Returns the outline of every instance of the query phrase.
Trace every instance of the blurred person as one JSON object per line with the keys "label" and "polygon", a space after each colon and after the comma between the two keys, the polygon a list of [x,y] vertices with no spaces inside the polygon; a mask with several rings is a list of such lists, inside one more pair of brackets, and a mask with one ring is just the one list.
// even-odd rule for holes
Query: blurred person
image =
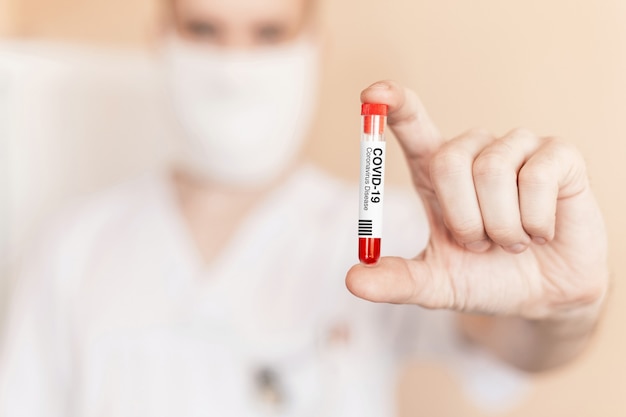
{"label": "blurred person", "polygon": [[[519,128],[498,139],[485,130],[473,130],[445,141],[414,93],[391,81],[377,82],[362,92],[361,101],[389,104],[389,123],[405,154],[417,193],[390,189],[386,201],[385,256],[374,266],[354,265],[356,191],[304,161],[301,151],[314,112],[320,50],[312,0],[170,0],[168,27],[163,37],[163,55],[177,117],[186,134],[182,154],[170,170],[120,185],[72,208],[49,228],[25,261],[13,300],[0,363],[0,416],[324,415],[392,416],[395,374],[403,359],[414,356],[460,364],[465,360],[484,360],[483,350],[491,357],[467,379],[497,392],[504,374],[489,369],[547,370],[575,359],[585,347],[595,327],[607,291],[606,238],[602,218],[588,183],[583,157],[567,143]],[[353,297],[339,283],[345,274],[347,286]]]}

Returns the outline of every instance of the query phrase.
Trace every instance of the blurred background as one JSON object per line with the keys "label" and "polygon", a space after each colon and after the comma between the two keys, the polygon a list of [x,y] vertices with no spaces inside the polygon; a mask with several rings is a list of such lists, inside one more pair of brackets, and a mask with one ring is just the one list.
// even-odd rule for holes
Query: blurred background
{"label": "blurred background", "polygon": [[[320,10],[324,28],[325,60],[319,116],[308,151],[312,159],[339,176],[357,181],[359,90],[379,79],[393,78],[415,89],[444,133],[450,137],[474,127],[486,127],[499,134],[523,125],[542,135],[559,135],[576,144],[587,158],[591,179],[608,224],[614,287],[604,321],[591,348],[576,364],[535,378],[527,396],[515,409],[490,413],[499,416],[588,416],[621,417],[626,415],[626,295],[623,276],[626,271],[626,168],[626,0],[571,1],[429,0],[325,0]],[[163,163],[177,134],[153,64],[158,52],[155,41],[159,28],[160,0],[0,0],[0,253],[2,306],[10,287],[8,275],[12,260],[54,211],[71,201]],[[426,363],[412,363],[401,379],[398,394],[402,416],[485,416],[464,394],[461,387],[445,370]],[[398,148],[392,145],[392,158],[388,163],[391,182],[408,184],[407,172]]]}

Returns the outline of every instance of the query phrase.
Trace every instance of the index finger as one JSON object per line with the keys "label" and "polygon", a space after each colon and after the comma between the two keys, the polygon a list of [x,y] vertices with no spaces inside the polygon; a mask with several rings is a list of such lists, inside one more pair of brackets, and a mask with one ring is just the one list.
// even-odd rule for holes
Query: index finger
{"label": "index finger", "polygon": [[[411,90],[403,87],[393,81],[380,81],[365,89],[361,94],[361,102],[366,103],[376,103],[385,104],[389,107],[388,116],[388,124],[394,133],[411,165],[415,162],[428,161],[434,152],[442,145],[444,141],[438,129],[430,118],[425,108],[415,93]],[[428,164],[424,164],[423,168],[427,168]]]}

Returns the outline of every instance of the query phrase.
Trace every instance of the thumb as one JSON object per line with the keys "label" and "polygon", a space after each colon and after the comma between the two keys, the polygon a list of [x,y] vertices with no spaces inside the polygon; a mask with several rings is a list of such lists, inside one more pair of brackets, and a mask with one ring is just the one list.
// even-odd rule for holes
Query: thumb
{"label": "thumb", "polygon": [[348,272],[346,278],[346,286],[353,295],[372,302],[400,304],[415,304],[431,309],[450,308],[454,305],[454,294],[447,278],[443,276],[437,276],[437,269],[430,266],[421,256],[413,260],[409,260],[397,257],[383,257],[377,264],[370,266],[359,264],[352,267]]}

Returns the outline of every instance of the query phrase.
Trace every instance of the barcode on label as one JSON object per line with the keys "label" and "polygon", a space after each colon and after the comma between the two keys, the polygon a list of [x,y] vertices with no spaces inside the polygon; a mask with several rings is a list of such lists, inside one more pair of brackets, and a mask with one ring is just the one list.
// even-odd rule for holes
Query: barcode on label
{"label": "barcode on label", "polygon": [[373,232],[373,229],[372,220],[359,220],[359,236],[372,236]]}

